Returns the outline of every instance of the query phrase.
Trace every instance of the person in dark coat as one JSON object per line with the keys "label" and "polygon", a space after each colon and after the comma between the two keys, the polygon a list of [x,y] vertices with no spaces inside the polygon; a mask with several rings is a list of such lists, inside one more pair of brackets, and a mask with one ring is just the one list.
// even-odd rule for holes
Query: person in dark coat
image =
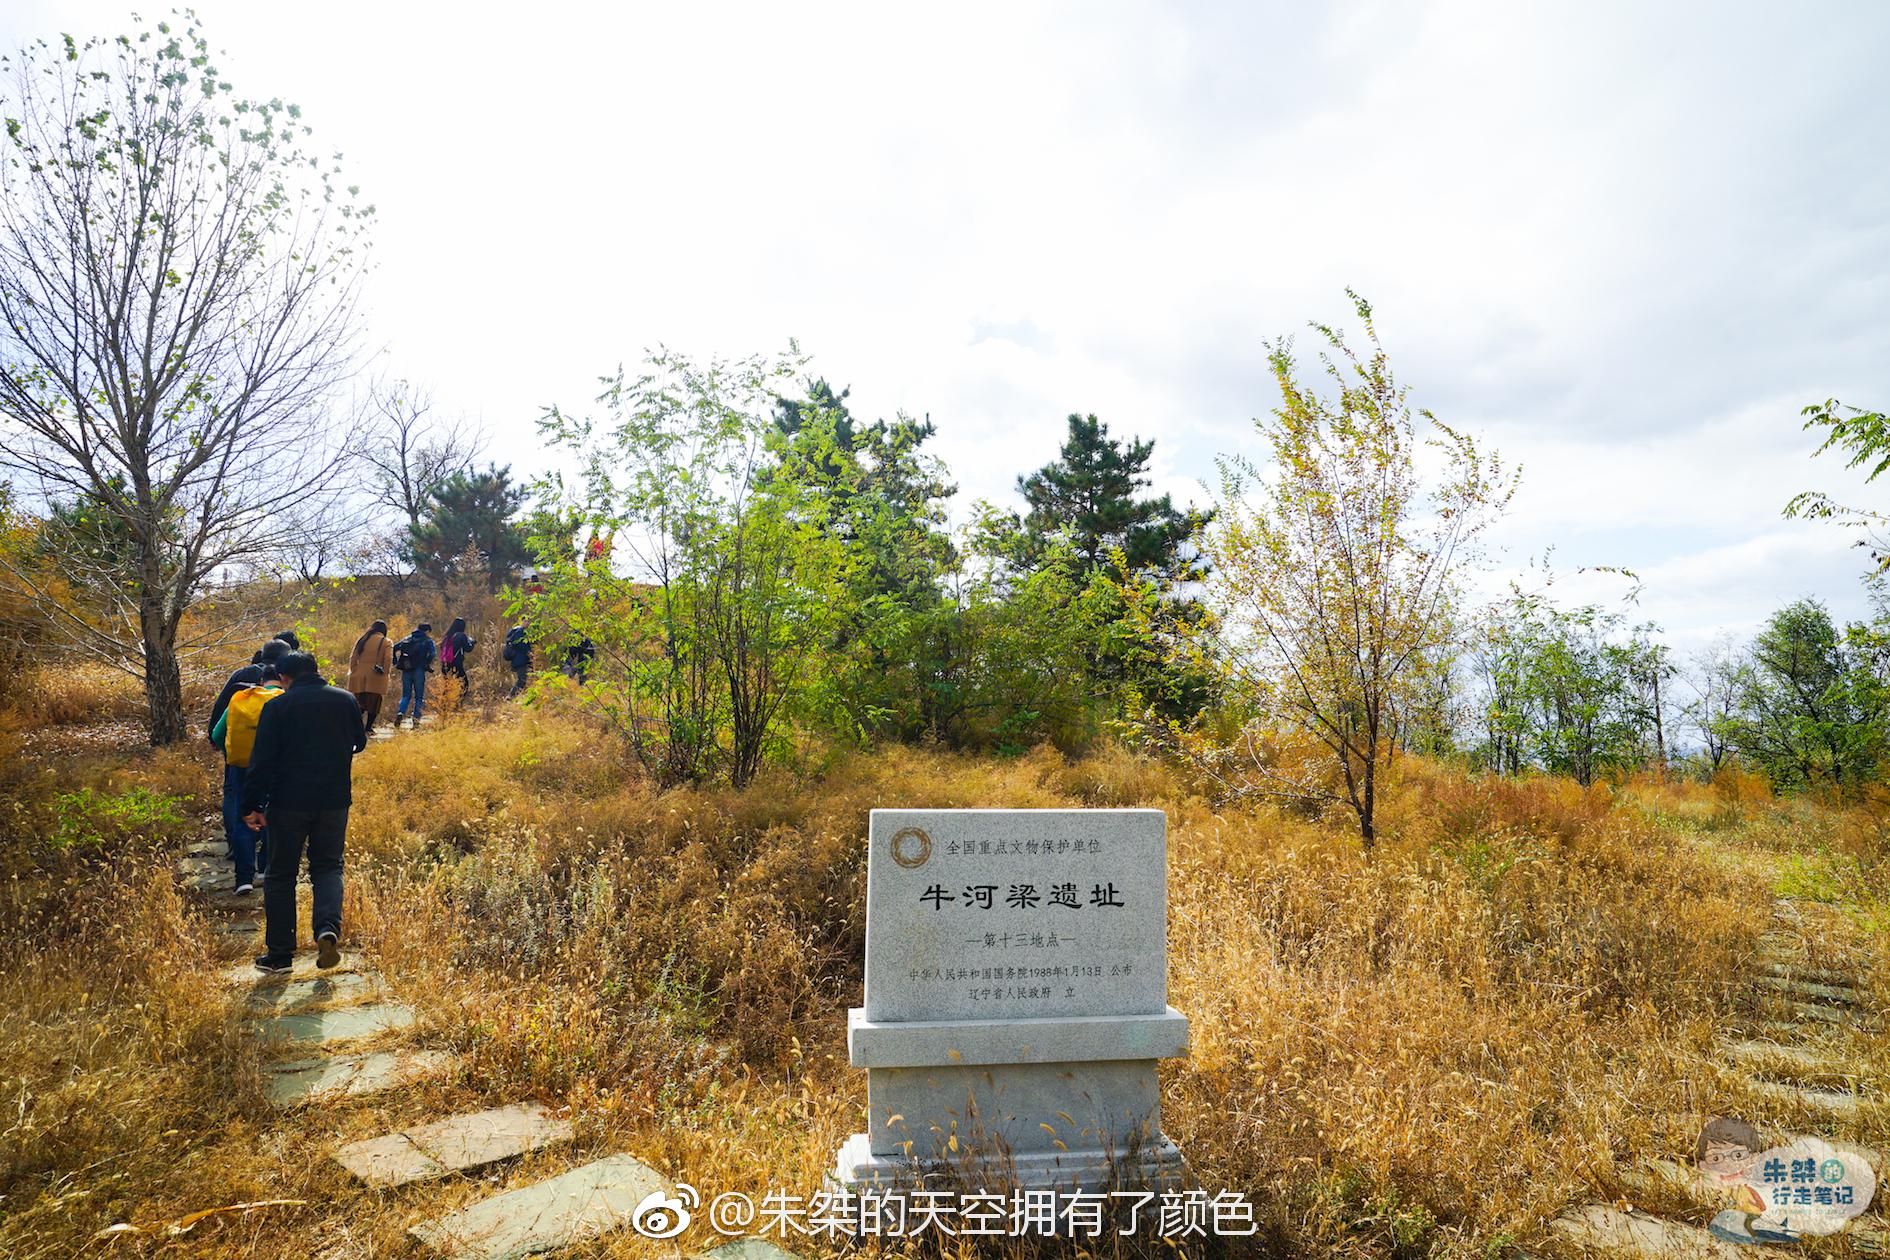
{"label": "person in dark coat", "polygon": [[394,720],[394,726],[397,730],[401,719],[407,716],[411,701],[413,726],[416,730],[420,722],[425,698],[427,675],[431,672],[437,649],[431,634],[431,625],[422,621],[409,636],[396,644],[393,650],[393,663],[401,675],[402,685],[401,696]]}
{"label": "person in dark coat", "polygon": [[455,677],[463,684],[467,681],[466,666],[467,657],[476,645],[476,641],[466,631],[465,618],[454,618],[440,643],[439,656],[443,678]]}
{"label": "person in dark coat", "polygon": [[514,698],[528,686],[528,677],[532,662],[531,647],[525,626],[521,624],[515,626],[508,631],[502,651],[502,658],[513,668],[515,680],[510,696]]}
{"label": "person in dark coat", "polygon": [[265,973],[290,970],[296,946],[295,887],[305,848],[313,894],[311,929],[318,947],[317,967],[325,969],[338,965],[343,895],[343,858],[351,792],[352,757],[366,748],[367,738],[359,704],[352,694],[321,679],[312,655],[292,651],[278,665],[287,690],[262,708],[243,788],[244,818],[253,829],[266,829],[270,838],[268,869],[264,879],[265,951],[254,964]]}
{"label": "person in dark coat", "polygon": [[564,663],[564,673],[578,683],[583,684],[586,680],[589,668],[596,656],[596,649],[592,640],[587,635],[567,650]]}

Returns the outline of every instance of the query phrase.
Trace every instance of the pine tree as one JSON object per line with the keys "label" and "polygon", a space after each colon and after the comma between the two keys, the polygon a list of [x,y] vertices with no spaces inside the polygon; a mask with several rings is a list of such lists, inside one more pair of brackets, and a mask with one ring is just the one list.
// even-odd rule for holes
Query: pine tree
{"label": "pine tree", "polygon": [[1057,460],[1018,480],[1018,487],[1031,509],[1023,521],[1028,552],[1040,553],[1049,534],[1064,533],[1089,574],[1112,565],[1113,551],[1122,550],[1129,574],[1152,574],[1177,582],[1197,581],[1206,575],[1202,562],[1185,548],[1207,518],[1203,513],[1176,510],[1169,495],[1139,499],[1136,494],[1151,484],[1145,473],[1155,442],[1132,438],[1126,443],[1110,437],[1107,426],[1093,414],[1068,416],[1068,433]]}
{"label": "pine tree", "polygon": [[512,520],[524,503],[525,491],[511,483],[509,467],[492,466],[483,471],[457,473],[438,486],[430,495],[428,517],[410,530],[409,545],[413,565],[443,584],[454,575],[458,558],[471,549],[481,558],[490,590],[499,590],[517,566],[531,561],[531,553],[525,531]]}

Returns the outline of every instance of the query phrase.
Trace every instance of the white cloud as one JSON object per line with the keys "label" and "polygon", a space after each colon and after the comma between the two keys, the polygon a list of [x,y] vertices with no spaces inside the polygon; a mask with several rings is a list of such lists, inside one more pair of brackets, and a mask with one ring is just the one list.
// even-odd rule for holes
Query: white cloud
{"label": "white cloud", "polygon": [[[392,370],[430,382],[441,404],[484,420],[520,467],[541,461],[531,421],[544,403],[583,407],[598,376],[659,341],[700,353],[776,350],[794,335],[866,414],[930,413],[965,500],[1008,495],[1015,476],[1051,457],[1069,411],[1095,411],[1117,431],[1157,438],[1158,485],[1184,499],[1273,400],[1263,340],[1346,315],[1345,284],[1372,296],[1394,361],[1420,401],[1526,462],[1529,477],[1503,539],[1518,556],[1557,542],[1562,563],[1631,565],[1643,573],[1676,633],[1747,622],[1806,590],[1854,599],[1853,558],[1833,532],[1780,524],[1783,499],[1812,484],[1857,489],[1836,467],[1809,464],[1795,409],[1827,395],[1890,403],[1890,165],[1881,161],[1890,101],[1878,88],[1890,8],[1641,3],[1268,5],[900,6],[410,6],[340,2],[318,10],[197,0],[238,90],[296,99],[381,209],[372,328]],[[0,39],[126,25],[118,4],[16,1],[0,19]],[[1745,558],[1749,576],[1717,570],[1726,555]]]}

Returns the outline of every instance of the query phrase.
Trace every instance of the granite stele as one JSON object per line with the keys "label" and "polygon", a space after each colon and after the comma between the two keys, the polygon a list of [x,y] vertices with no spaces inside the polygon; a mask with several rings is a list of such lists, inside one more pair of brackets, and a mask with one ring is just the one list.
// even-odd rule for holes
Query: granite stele
{"label": "granite stele", "polygon": [[1185,1172],[1180,1150],[1161,1133],[1156,1060],[1187,1054],[1188,1021],[1167,1003],[1165,814],[1158,810],[874,810],[869,841],[865,1006],[849,1011],[849,1061],[868,1071],[868,1127],[841,1146],[833,1178],[850,1191],[1157,1188],[1175,1185]]}

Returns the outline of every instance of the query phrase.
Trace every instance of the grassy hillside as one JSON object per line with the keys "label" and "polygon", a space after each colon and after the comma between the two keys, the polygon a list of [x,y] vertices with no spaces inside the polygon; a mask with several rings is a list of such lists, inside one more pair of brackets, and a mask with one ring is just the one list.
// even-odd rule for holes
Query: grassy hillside
{"label": "grassy hillside", "polygon": [[[279,1198],[306,1202],[208,1220],[162,1245],[192,1256],[404,1255],[403,1230],[423,1213],[410,1200],[360,1190],[322,1156],[331,1146],[435,1113],[528,1098],[575,1109],[581,1150],[621,1149],[714,1190],[813,1192],[838,1143],[862,1123],[865,1076],[845,1064],[844,1011],[860,995],[866,819],[873,806],[1159,806],[1170,817],[1170,998],[1193,1022],[1192,1057],[1164,1066],[1165,1122],[1205,1186],[1254,1195],[1269,1249],[1304,1255],[1479,1255],[1539,1239],[1542,1221],[1583,1194],[1620,1195],[1617,1163],[1640,1151],[1684,1152],[1703,1112],[1766,1113],[1705,1062],[1715,1024],[1731,1016],[1776,894],[1833,904],[1831,950],[1882,949],[1885,834],[1874,814],[1774,803],[1758,784],[1730,774],[1711,786],[1504,781],[1406,761],[1391,791],[1380,852],[1368,862],[1345,827],[1271,812],[1219,811],[1163,767],[1120,751],[983,760],[910,749],[838,754],[734,792],[649,792],[625,772],[620,752],[557,702],[377,741],[358,762],[346,943],[371,953],[397,994],[422,1010],[428,1040],[463,1053],[464,1074],[345,1110],[276,1116],[262,1103],[256,1053],[210,973],[248,954],[213,931],[173,888],[169,858],[210,828],[214,762],[207,748],[151,753],[108,725],[7,734],[3,925],[17,943],[0,982],[0,1094],[9,1101],[0,1147],[0,1252],[21,1257],[70,1255],[118,1221],[161,1229],[109,1245],[154,1249],[164,1223],[218,1205]],[[430,1192],[427,1212],[483,1192],[471,1181]]]}

